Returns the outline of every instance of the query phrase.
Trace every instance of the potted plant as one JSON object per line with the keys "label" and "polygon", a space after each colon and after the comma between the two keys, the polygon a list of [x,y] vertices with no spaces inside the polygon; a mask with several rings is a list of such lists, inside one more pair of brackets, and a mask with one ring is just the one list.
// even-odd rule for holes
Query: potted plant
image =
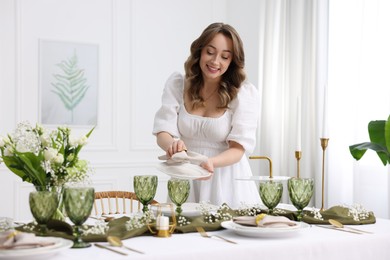
{"label": "potted plant", "polygon": [[361,159],[365,153],[368,148],[376,152],[384,165],[390,164],[390,114],[387,120],[380,120],[370,121],[368,125],[368,129],[370,140],[370,142],[366,142],[353,145],[349,146],[350,152],[353,157],[357,160]]}

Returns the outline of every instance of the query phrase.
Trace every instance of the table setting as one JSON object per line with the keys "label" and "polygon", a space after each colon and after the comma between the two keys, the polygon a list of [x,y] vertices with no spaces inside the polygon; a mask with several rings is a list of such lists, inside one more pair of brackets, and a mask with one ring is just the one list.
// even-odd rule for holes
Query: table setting
{"label": "table setting", "polygon": [[[94,215],[95,188],[88,180],[88,163],[78,158],[78,153],[94,129],[79,138],[72,137],[70,128],[59,128],[49,133],[40,126],[33,127],[27,124],[21,124],[13,138],[6,140],[1,147],[2,159],[15,174],[32,183],[35,189],[29,195],[29,206],[34,220],[20,223],[5,217],[0,218],[0,259],[24,259],[28,257],[59,259],[81,258],[86,259],[120,259],[126,256],[143,259],[180,259],[184,256],[189,259],[198,259],[206,256],[227,259],[269,257],[277,260],[292,256],[287,251],[293,252],[296,259],[336,259],[344,253],[357,258],[370,256],[371,248],[378,249],[374,259],[388,259],[390,252],[388,245],[390,238],[390,221],[375,218],[375,214],[358,204],[350,205],[340,205],[319,209],[308,206],[314,191],[314,179],[299,176],[299,160],[297,156],[297,177],[272,176],[272,160],[267,157],[254,156],[253,159],[267,159],[270,164],[270,175],[259,178],[240,179],[235,181],[259,181],[258,190],[262,203],[257,205],[247,205],[244,201],[240,207],[234,208],[227,204],[215,205],[208,202],[187,202],[192,180],[208,176],[198,164],[205,160],[204,156],[188,151],[177,153],[171,158],[160,156],[161,163],[159,169],[171,177],[163,188],[167,190],[168,196],[167,202],[153,203],[160,182],[157,175],[132,175],[133,190],[143,207],[137,212],[126,214]],[[288,194],[291,204],[280,203],[284,191]],[[24,153],[16,150],[18,140],[24,142]],[[40,141],[30,143],[31,134]],[[280,250],[281,240],[288,251]],[[359,246],[359,255],[351,250]],[[336,254],[329,248],[338,248]],[[22,171],[22,166],[29,170]],[[338,243],[344,243],[342,248]]]}

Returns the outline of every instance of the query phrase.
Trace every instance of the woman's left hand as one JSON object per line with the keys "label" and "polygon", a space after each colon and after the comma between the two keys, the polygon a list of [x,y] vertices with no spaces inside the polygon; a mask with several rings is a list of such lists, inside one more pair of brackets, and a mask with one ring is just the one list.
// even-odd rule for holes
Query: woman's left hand
{"label": "woman's left hand", "polygon": [[202,178],[197,179],[199,180],[207,180],[211,178],[212,178],[212,177],[214,173],[214,167],[213,163],[209,158],[207,161],[200,164],[200,166],[206,170],[211,173],[210,176]]}

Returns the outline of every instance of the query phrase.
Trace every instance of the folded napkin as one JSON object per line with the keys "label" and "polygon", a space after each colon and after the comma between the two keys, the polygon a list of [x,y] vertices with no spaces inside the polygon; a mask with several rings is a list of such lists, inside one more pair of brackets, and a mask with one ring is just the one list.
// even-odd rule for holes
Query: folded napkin
{"label": "folded napkin", "polygon": [[210,176],[210,172],[199,166],[202,162],[206,162],[208,159],[208,157],[198,153],[189,151],[183,151],[174,154],[171,158],[166,158],[168,156],[164,155],[157,157],[161,160],[166,160],[166,162],[160,164],[158,167],[159,170],[173,177],[180,178],[190,179],[194,179],[206,177]]}
{"label": "folded napkin", "polygon": [[232,221],[238,224],[250,226],[255,226],[269,228],[277,228],[295,226],[298,224],[296,222],[292,221],[286,217],[282,216],[273,216],[262,213],[256,216],[242,216],[234,217]]}
{"label": "folded napkin", "polygon": [[26,233],[18,231],[13,230],[9,230],[4,232],[0,233],[0,250],[7,249],[12,249],[33,248],[39,246],[45,246],[53,244],[54,243],[42,243],[41,239],[34,234],[32,233]]}

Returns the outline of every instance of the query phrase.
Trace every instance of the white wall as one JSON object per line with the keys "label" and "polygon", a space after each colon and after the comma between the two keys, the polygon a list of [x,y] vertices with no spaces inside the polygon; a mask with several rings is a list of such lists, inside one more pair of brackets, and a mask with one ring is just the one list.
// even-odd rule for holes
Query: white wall
{"label": "white wall", "polygon": [[[256,85],[257,77],[256,60],[258,55],[256,29],[253,33],[250,27],[256,17],[256,10],[250,1],[220,0],[165,0],[132,1],[126,0],[0,0],[0,134],[4,135],[13,130],[18,121],[28,120],[32,123],[39,122],[39,62],[38,43],[40,39],[70,42],[98,44],[99,48],[99,67],[98,124],[81,156],[89,160],[96,169],[92,179],[96,190],[125,189],[132,190],[132,176],[138,174],[158,174],[160,180],[156,199],[165,202],[167,177],[155,170],[153,166],[161,152],[155,143],[155,138],[151,135],[154,113],[159,107],[162,90],[166,79],[174,71],[183,71],[183,64],[189,53],[189,45],[209,23],[217,21],[231,22],[241,34],[246,46],[248,77]],[[8,216],[18,219],[31,219],[27,198],[32,186],[23,182],[0,164],[0,216]],[[75,132],[86,133],[89,128],[83,127],[74,127]]]}

